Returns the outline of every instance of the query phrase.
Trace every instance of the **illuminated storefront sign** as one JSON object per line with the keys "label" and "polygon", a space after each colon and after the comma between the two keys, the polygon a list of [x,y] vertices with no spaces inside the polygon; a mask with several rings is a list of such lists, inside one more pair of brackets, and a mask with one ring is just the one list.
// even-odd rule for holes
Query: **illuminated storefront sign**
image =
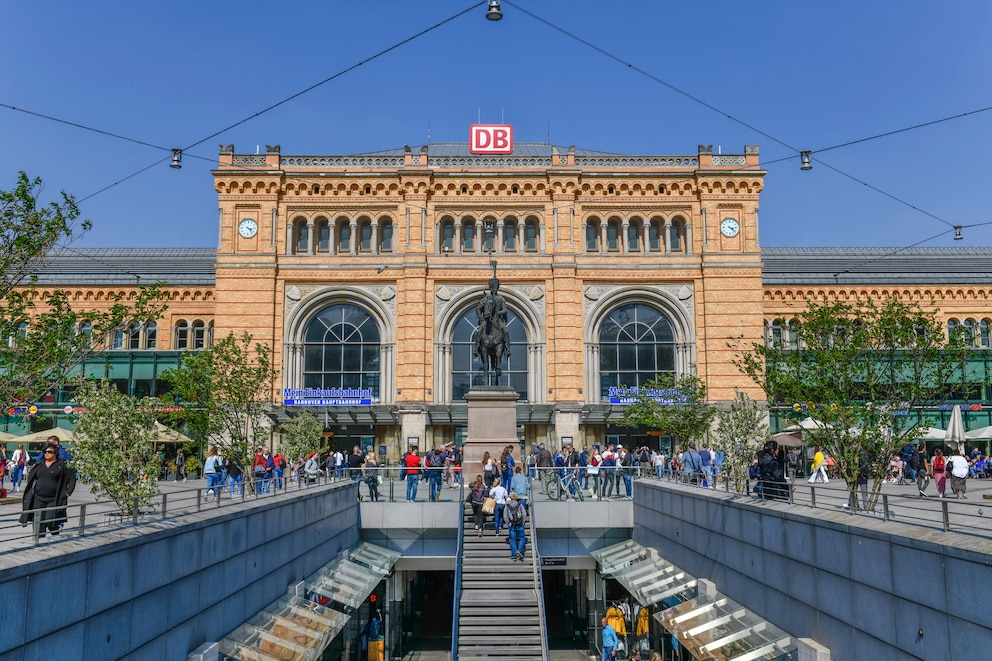
{"label": "illuminated storefront sign", "polygon": [[354,406],[371,405],[374,396],[372,389],[342,388],[319,389],[313,388],[295,389],[285,388],[283,406]]}
{"label": "illuminated storefront sign", "polygon": [[637,402],[637,397],[641,396],[649,398],[661,404],[683,404],[687,403],[688,399],[686,395],[677,389],[647,389],[642,392],[640,388],[636,387],[628,388],[610,387],[608,394],[610,404],[632,404]]}

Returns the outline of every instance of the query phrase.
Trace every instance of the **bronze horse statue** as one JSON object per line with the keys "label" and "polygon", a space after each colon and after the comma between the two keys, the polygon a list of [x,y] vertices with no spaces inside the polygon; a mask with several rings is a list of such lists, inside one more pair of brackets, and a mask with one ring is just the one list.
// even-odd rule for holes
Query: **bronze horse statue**
{"label": "bronze horse statue", "polygon": [[496,385],[502,373],[502,364],[504,359],[509,357],[510,351],[508,336],[505,327],[505,302],[495,293],[498,283],[491,291],[491,295],[485,296],[478,306],[477,311],[479,325],[477,331],[475,353],[481,361],[486,384],[491,386]]}

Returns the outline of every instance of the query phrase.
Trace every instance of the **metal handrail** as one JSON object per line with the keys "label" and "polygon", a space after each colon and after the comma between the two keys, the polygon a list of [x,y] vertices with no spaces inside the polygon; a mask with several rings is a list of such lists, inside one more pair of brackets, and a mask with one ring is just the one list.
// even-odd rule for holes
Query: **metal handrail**
{"label": "metal handrail", "polygon": [[462,476],[459,480],[459,502],[461,506],[458,522],[455,575],[453,592],[454,596],[452,610],[453,614],[452,621],[452,628],[451,659],[457,659],[459,631],[460,601],[462,586],[463,553],[464,547],[464,522],[465,516],[464,487],[465,481]]}
{"label": "metal handrail", "polygon": [[542,661],[549,661],[548,650],[548,638],[543,599],[543,571],[541,567],[537,541],[535,519],[535,506],[532,483],[528,480],[528,504],[530,509],[528,519],[531,535],[532,557],[532,570],[538,607],[540,636],[543,642],[542,649]]}
{"label": "metal handrail", "polygon": [[[981,495],[969,494],[971,499],[938,498],[932,488],[925,498],[911,493],[916,490],[914,484],[901,485],[911,494],[878,492],[874,504],[869,500],[869,509],[865,510],[860,503],[860,492],[852,492],[839,480],[836,488],[808,483],[808,479],[800,478],[787,483],[786,497],[764,500],[760,480],[750,479],[746,492],[735,492],[726,487],[713,489],[687,485],[682,476],[668,472],[662,481],[689,489],[709,492],[721,498],[746,499],[756,503],[771,502],[815,510],[842,511],[856,517],[867,517],[882,521],[991,539],[992,531],[983,512],[985,505]],[[968,483],[978,488],[988,480],[969,478]]]}
{"label": "metal handrail", "polygon": [[[73,539],[175,518],[199,512],[207,508],[218,509],[245,502],[289,493],[293,479],[284,476],[281,488],[276,488],[276,478],[258,479],[246,475],[243,482],[232,485],[227,483],[213,487],[202,486],[178,488],[161,492],[149,499],[131,498],[127,514],[123,514],[117,504],[111,500],[99,500],[92,502],[26,510],[12,508],[9,512],[14,522],[0,527],[0,538],[4,543],[1,553],[10,553],[39,545],[47,538],[53,542],[64,540],[66,536],[48,537],[41,529],[41,515],[46,512],[65,511],[66,517],[58,532],[68,531],[73,534],[67,538]],[[323,475],[314,483],[295,482],[296,490],[330,486],[334,483]],[[24,513],[31,514],[33,521],[28,534],[21,534],[22,526],[16,520]],[[222,492],[229,494],[233,488],[236,494],[230,498],[221,498]],[[267,483],[267,491],[261,491],[261,483]]]}

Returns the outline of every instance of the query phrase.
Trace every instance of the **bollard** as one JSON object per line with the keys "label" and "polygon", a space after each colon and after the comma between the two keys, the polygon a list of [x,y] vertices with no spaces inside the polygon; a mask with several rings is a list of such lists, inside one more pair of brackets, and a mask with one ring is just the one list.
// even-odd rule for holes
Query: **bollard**
{"label": "bollard", "polygon": [[167,493],[162,494],[161,518],[167,518]]}
{"label": "bollard", "polygon": [[950,531],[950,526],[948,506],[948,501],[945,499],[941,499],[941,506],[943,522],[943,529],[946,533]]}
{"label": "bollard", "polygon": [[83,536],[86,520],[86,516],[87,504],[83,503],[80,507],[78,534]]}

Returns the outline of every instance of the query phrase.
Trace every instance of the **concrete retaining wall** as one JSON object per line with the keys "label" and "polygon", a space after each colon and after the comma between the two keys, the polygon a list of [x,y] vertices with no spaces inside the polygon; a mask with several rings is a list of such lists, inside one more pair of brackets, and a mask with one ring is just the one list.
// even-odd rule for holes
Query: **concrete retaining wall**
{"label": "concrete retaining wall", "polygon": [[76,659],[183,660],[204,641],[215,641],[232,631],[298,582],[358,540],[358,507],[353,482],[226,507],[110,533],[47,544],[31,551],[5,556],[0,574],[0,656],[1,660]]}
{"label": "concrete retaining wall", "polygon": [[634,515],[634,539],[694,575],[714,581],[717,589],[796,637],[810,637],[831,649],[833,659],[870,659],[874,661],[921,659],[981,659],[992,655],[992,619],[988,591],[992,585],[992,543],[988,539],[938,531],[837,512],[732,497],[718,492],[642,480],[638,484]]}

